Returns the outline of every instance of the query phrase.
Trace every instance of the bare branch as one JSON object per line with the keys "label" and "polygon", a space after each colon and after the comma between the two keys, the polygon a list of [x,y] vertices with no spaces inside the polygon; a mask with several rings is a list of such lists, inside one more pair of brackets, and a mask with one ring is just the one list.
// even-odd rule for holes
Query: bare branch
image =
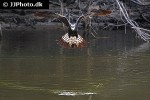
{"label": "bare branch", "polygon": [[146,6],[150,5],[150,2],[143,2],[139,0],[130,0],[133,2],[137,4],[142,6]]}
{"label": "bare branch", "polygon": [[150,31],[146,29],[142,28],[139,27],[139,26],[135,21],[131,20],[131,19],[128,14],[123,4],[123,3],[118,0],[116,0],[117,3],[122,14],[127,22],[128,23],[130,24],[135,31],[141,38],[142,39],[145,41],[149,42],[150,40]]}

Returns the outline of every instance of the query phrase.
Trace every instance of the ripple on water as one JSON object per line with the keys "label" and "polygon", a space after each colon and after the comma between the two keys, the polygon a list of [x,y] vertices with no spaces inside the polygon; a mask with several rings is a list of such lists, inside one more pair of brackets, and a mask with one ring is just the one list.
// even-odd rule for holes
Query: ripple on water
{"label": "ripple on water", "polygon": [[68,91],[59,91],[61,92],[57,94],[59,95],[66,96],[70,96],[83,95],[93,95],[98,93],[88,92],[80,92]]}

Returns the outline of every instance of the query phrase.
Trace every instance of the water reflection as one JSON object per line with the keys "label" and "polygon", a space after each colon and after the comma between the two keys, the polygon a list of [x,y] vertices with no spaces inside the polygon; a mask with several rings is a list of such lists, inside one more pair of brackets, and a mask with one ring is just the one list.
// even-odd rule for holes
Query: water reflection
{"label": "water reflection", "polygon": [[122,32],[116,31],[110,33],[102,32],[102,36],[103,35],[110,38],[90,39],[88,48],[76,49],[65,49],[61,47],[57,44],[55,40],[62,36],[62,31],[56,29],[52,29],[46,28],[47,29],[17,31],[13,31],[13,35],[11,31],[5,31],[3,39],[0,43],[0,99],[13,100],[31,100],[35,99],[40,100],[50,100],[48,99],[57,100],[104,100],[108,99],[113,100],[121,100],[130,99],[134,100],[141,99],[148,100],[150,91],[150,67],[149,69],[150,63],[149,61],[150,57],[150,47],[149,43],[144,43],[135,39],[134,35],[129,31],[126,35]]}
{"label": "water reflection", "polygon": [[130,49],[131,50],[124,51],[124,53],[126,56],[129,55],[133,55],[137,53],[142,52],[148,51],[150,47],[150,43],[146,42],[147,43],[143,43],[135,47]]}

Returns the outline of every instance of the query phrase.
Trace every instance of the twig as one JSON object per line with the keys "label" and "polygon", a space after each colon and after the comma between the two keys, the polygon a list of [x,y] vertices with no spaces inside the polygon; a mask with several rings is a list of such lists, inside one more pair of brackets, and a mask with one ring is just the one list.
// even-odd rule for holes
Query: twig
{"label": "twig", "polygon": [[147,22],[150,23],[150,19],[149,21],[143,14],[141,14],[142,18]]}
{"label": "twig", "polygon": [[139,0],[134,1],[136,0],[130,0],[133,2],[139,5],[144,6],[149,6],[150,5],[150,1],[149,3],[147,2],[143,2]]}
{"label": "twig", "polygon": [[118,27],[120,26],[124,26],[129,23],[125,23],[123,24],[116,24],[118,25],[114,24],[110,24],[104,27],[103,29],[105,29],[110,26],[114,26]]}
{"label": "twig", "polygon": [[117,3],[122,14],[127,22],[128,23],[130,24],[135,31],[141,38],[142,39],[145,41],[149,42],[150,40],[150,33],[147,33],[142,30],[147,30],[145,31],[149,32],[149,30],[142,28],[139,27],[139,26],[135,21],[131,20],[123,4],[123,3],[118,0],[116,0]]}
{"label": "twig", "polygon": [[51,1],[48,2],[50,3],[57,6],[61,6],[59,3]]}
{"label": "twig", "polygon": [[2,27],[0,23],[0,37],[2,37]]}

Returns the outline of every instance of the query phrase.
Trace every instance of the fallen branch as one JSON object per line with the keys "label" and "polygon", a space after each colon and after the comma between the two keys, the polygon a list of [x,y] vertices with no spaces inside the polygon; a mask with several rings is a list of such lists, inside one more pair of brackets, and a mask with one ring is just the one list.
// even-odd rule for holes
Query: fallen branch
{"label": "fallen branch", "polygon": [[[118,0],[116,0],[117,3],[121,12],[121,13],[124,17],[128,24],[129,23],[135,31],[141,38],[142,39],[145,41],[149,42],[150,40],[150,31],[146,29],[142,28],[139,27],[139,26],[135,21],[131,20],[131,19],[128,14],[123,4],[123,3]],[[146,31],[146,32],[145,33],[145,31]]]}

